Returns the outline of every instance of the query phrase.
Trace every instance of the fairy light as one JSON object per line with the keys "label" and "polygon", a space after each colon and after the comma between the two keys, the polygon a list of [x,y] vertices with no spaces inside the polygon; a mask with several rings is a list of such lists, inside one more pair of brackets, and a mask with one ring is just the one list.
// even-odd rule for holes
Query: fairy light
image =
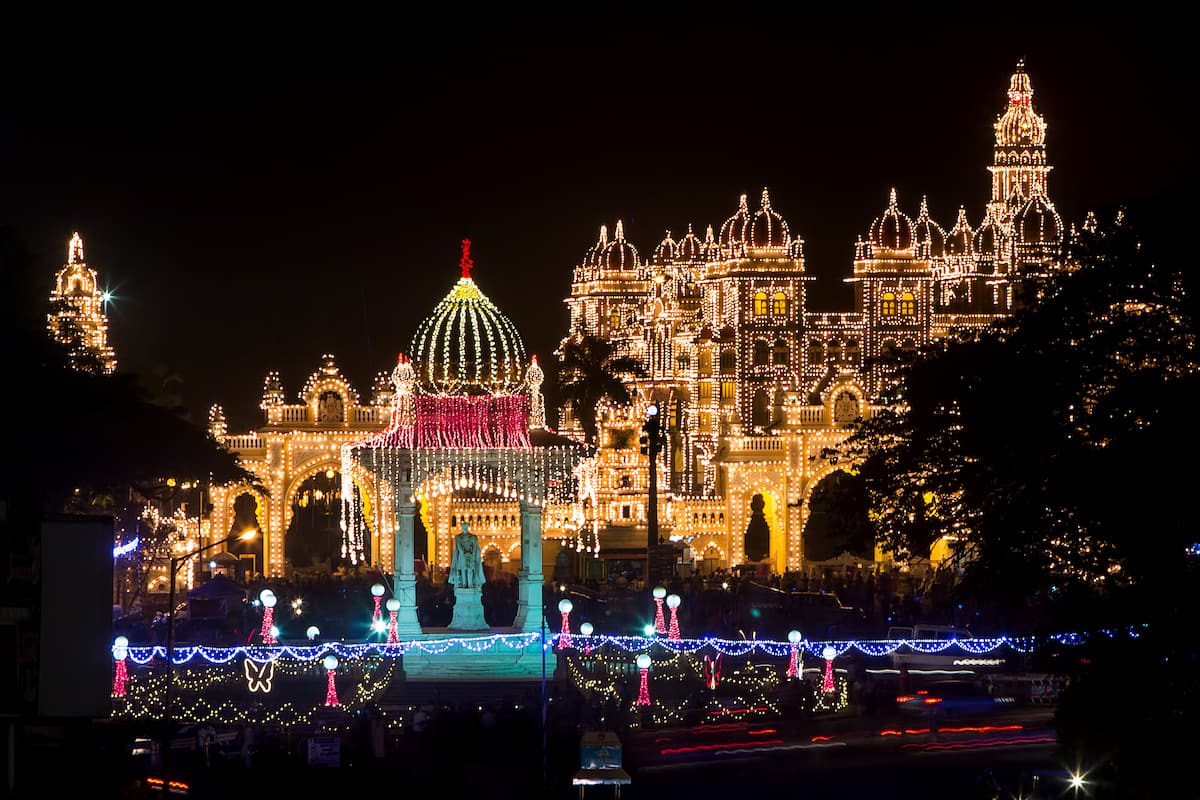
{"label": "fairy light", "polygon": [[679,595],[675,594],[669,594],[666,599],[666,603],[670,611],[670,621],[668,629],[668,639],[674,641],[679,641],[681,638],[678,617],[678,609],[681,603],[681,599]]}
{"label": "fairy light", "polygon": [[557,642],[559,650],[563,650],[570,649],[572,646],[569,622],[569,615],[573,608],[573,604],[571,600],[564,598],[558,602],[558,609],[561,615],[561,632],[558,638]]}
{"label": "fairy light", "polygon": [[127,664],[129,641],[124,635],[115,637],[112,647],[112,656],[114,660],[114,674],[112,695],[122,697],[126,695],[127,672]]}
{"label": "fairy light", "polygon": [[802,665],[800,658],[800,644],[802,641],[802,635],[798,630],[793,630],[788,632],[788,640],[791,645],[790,652],[789,661],[786,673],[786,678],[797,678],[801,675]]}
{"label": "fairy light", "polygon": [[652,590],[652,594],[656,607],[654,621],[654,629],[657,634],[666,634],[667,631],[663,608],[664,604],[664,600],[667,594],[666,588],[661,586],[657,586]]}
{"label": "fairy light", "polygon": [[273,623],[274,607],[277,602],[277,597],[271,589],[264,589],[260,592],[259,599],[263,606],[264,610],[260,633],[260,638],[263,644],[268,646],[276,644],[277,640],[275,633],[276,629]]}
{"label": "fairy light", "polygon": [[637,656],[636,663],[640,673],[640,683],[636,705],[641,706],[647,706],[651,704],[649,692],[648,680],[649,670],[651,663],[651,657],[644,653]]}
{"label": "fairy light", "polygon": [[370,588],[371,594],[373,598],[373,613],[371,627],[372,632],[378,632],[382,630],[382,620],[381,615],[382,597],[386,590],[382,583],[374,583]]}
{"label": "fairy light", "polygon": [[822,685],[822,692],[827,694],[835,692],[833,666],[833,661],[837,654],[837,649],[830,645],[826,645],[822,651],[822,656],[825,660],[825,670]]}
{"label": "fairy light", "polygon": [[326,696],[324,704],[327,707],[335,707],[339,706],[339,702],[336,687],[335,674],[339,663],[337,657],[331,654],[324,657],[323,662],[323,666],[327,673],[327,687]]}
{"label": "fairy light", "polygon": [[387,610],[389,614],[389,620],[387,628],[387,644],[391,645],[395,645],[399,643],[398,628],[398,614],[400,607],[400,603],[398,599],[393,597],[387,600]]}

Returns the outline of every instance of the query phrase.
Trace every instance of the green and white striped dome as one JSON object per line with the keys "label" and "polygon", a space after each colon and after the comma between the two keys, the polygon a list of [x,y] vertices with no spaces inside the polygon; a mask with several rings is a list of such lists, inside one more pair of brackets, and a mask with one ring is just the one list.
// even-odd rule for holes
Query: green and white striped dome
{"label": "green and white striped dome", "polygon": [[424,392],[446,394],[500,394],[516,392],[522,385],[526,355],[522,340],[514,324],[480,290],[469,274],[470,266],[464,266],[463,276],[418,327],[411,346],[417,381]]}

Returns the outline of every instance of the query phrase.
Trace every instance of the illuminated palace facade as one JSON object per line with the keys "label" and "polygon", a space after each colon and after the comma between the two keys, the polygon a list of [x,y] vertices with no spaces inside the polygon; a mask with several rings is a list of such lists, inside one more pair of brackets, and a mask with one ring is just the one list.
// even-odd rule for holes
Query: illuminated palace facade
{"label": "illuminated palace facade", "polygon": [[[824,454],[845,439],[847,422],[870,417],[888,401],[900,357],[961,326],[981,326],[1011,311],[1059,261],[1064,230],[1048,194],[1044,119],[1033,110],[1031,81],[1020,63],[1009,82],[1007,104],[996,122],[989,199],[980,221],[972,225],[964,207],[948,231],[930,218],[924,199],[915,218],[904,212],[894,190],[866,235],[855,243],[853,311],[818,314],[807,310],[804,241],[774,206],[766,188],[753,211],[746,196],[717,232],[709,225],[701,239],[690,224],[683,238],[665,237],[645,259],[617,223],[612,234],[605,228],[574,272],[569,306],[571,337],[583,331],[604,338],[645,365],[646,377],[628,382],[636,401],[630,407],[603,406],[598,410],[597,505],[602,545],[607,531],[644,530],[649,464],[637,445],[647,406],[653,402],[668,411],[669,445],[659,476],[661,533],[689,545],[699,570],[765,560],[776,573],[811,566],[804,542],[814,488],[844,466]],[[747,553],[746,532],[755,495],[759,495],[770,538],[766,552]],[[565,433],[583,435],[571,408],[563,408],[560,426]]]}
{"label": "illuminated palace facade", "polygon": [[[699,571],[757,561],[777,572],[810,568],[815,559],[806,554],[805,533],[815,488],[844,467],[825,454],[847,437],[846,425],[887,405],[900,357],[961,326],[980,326],[1012,311],[1060,259],[1064,228],[1048,194],[1044,120],[1033,110],[1031,82],[1020,64],[1010,80],[1007,105],[997,120],[988,204],[974,225],[963,208],[948,231],[931,219],[923,200],[915,217],[905,213],[894,192],[854,251],[854,310],[832,313],[807,311],[804,243],[763,190],[753,210],[746,196],[720,228],[662,240],[645,259],[617,223],[611,234],[605,229],[572,274],[569,338],[583,331],[604,338],[645,366],[646,376],[628,382],[635,399],[630,406],[601,405],[597,454],[576,470],[577,489],[570,499],[547,497],[540,514],[546,577],[569,565],[575,574],[600,574],[595,558],[616,558],[639,542],[644,559],[649,463],[639,449],[639,431],[651,401],[668,411],[669,445],[659,468],[660,533],[687,547]],[[283,544],[303,481],[320,473],[340,476],[343,495],[353,494],[351,528],[366,531],[361,555],[386,572],[398,571],[394,541],[401,507],[419,501],[418,515],[428,533],[427,558],[445,568],[451,540],[464,520],[478,536],[488,571],[514,572],[520,559],[523,507],[518,499],[481,495],[470,478],[430,481],[407,498],[393,498],[389,482],[343,454],[346,448],[387,431],[399,406],[396,386],[389,373],[378,375],[369,398],[362,398],[328,355],[299,392],[298,402],[289,402],[278,374],[268,374],[262,397],[263,424],[251,433],[230,435],[218,406],[210,416],[210,433],[234,451],[270,493],[243,486],[213,488],[208,540],[233,531],[238,498],[253,497],[263,549],[260,570],[270,577],[288,573]],[[477,290],[464,252],[464,278],[429,319],[451,319],[483,309],[494,322],[498,363],[521,363],[525,381],[542,380],[536,361],[528,362],[515,329]],[[748,554],[746,532],[756,494],[769,532],[766,548]],[[572,407],[560,409],[559,433],[581,440],[582,429]],[[434,323],[426,320],[409,350],[416,364],[434,357],[421,332]],[[525,386],[531,407],[530,435],[541,427],[540,388]]]}

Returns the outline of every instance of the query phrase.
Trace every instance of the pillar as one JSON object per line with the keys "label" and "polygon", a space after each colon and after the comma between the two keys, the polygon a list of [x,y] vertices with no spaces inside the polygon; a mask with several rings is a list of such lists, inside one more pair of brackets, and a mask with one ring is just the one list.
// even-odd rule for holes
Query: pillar
{"label": "pillar", "polygon": [[397,632],[401,639],[419,637],[422,633],[417,613],[416,579],[414,571],[414,544],[416,505],[410,502],[397,502],[395,508],[396,520],[393,549],[394,557],[393,578],[395,595],[400,603],[397,619]]}
{"label": "pillar", "polygon": [[516,632],[541,632],[543,623],[544,611],[542,594],[544,577],[542,573],[542,507],[522,501],[520,505],[521,531],[521,566],[518,577],[518,607],[513,626]]}

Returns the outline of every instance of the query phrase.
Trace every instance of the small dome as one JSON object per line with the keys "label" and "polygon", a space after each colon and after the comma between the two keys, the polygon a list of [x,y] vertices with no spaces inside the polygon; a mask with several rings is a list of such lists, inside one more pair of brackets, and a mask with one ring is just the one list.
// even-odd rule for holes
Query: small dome
{"label": "small dome", "polygon": [[652,254],[650,263],[657,266],[668,265],[673,263],[677,257],[677,243],[673,239],[670,230],[665,231],[665,237],[656,247]]}
{"label": "small dome", "polygon": [[976,232],[973,243],[976,254],[984,256],[997,256],[1002,238],[1002,233],[993,216],[989,213],[985,218]]}
{"label": "small dome", "polygon": [[875,220],[871,227],[869,235],[869,240],[875,248],[894,251],[911,249],[913,244],[913,223],[907,216],[898,210],[895,188],[890,191],[889,205],[883,215]]}
{"label": "small dome", "polygon": [[727,247],[744,244],[751,222],[747,204],[747,197],[744,193],[740,198],[738,211],[723,223],[720,233],[719,241],[722,246]]}
{"label": "small dome", "polygon": [[637,249],[625,239],[622,221],[617,221],[614,239],[605,246],[598,254],[599,268],[611,271],[635,271],[642,264]]}
{"label": "small dome", "polygon": [[967,220],[965,208],[960,206],[956,224],[951,230],[946,243],[946,255],[957,257],[971,257],[974,252],[974,233]]}
{"label": "small dome", "polygon": [[926,198],[922,197],[918,219],[914,222],[913,237],[918,244],[929,244],[929,257],[934,258],[941,258],[945,253],[945,241],[946,235],[943,229],[936,222],[932,221],[929,215]]}
{"label": "small dome", "polygon": [[[522,385],[526,356],[522,340],[514,324],[481,291],[469,274],[469,268],[464,266],[463,275],[449,292],[419,325],[410,346],[417,379],[422,389],[428,393],[465,394],[489,394],[515,392]],[[468,260],[464,245],[464,263]]]}
{"label": "small dome", "polygon": [[609,243],[607,225],[601,225],[599,239],[588,251],[584,258],[584,265],[590,267],[597,268],[601,268],[601,255]]}
{"label": "small dome", "polygon": [[675,256],[678,261],[687,262],[704,260],[704,243],[694,234],[692,224],[689,222],[687,234],[677,242]]}
{"label": "small dome", "polygon": [[1063,224],[1052,204],[1042,196],[1038,195],[1028,200],[1016,215],[1018,242],[1022,244],[1061,244],[1063,237]]}
{"label": "small dome", "polygon": [[760,248],[776,247],[783,248],[788,246],[790,239],[789,229],[786,222],[771,206],[768,190],[764,188],[762,194],[762,206],[755,214],[751,223],[746,244],[751,247]]}

